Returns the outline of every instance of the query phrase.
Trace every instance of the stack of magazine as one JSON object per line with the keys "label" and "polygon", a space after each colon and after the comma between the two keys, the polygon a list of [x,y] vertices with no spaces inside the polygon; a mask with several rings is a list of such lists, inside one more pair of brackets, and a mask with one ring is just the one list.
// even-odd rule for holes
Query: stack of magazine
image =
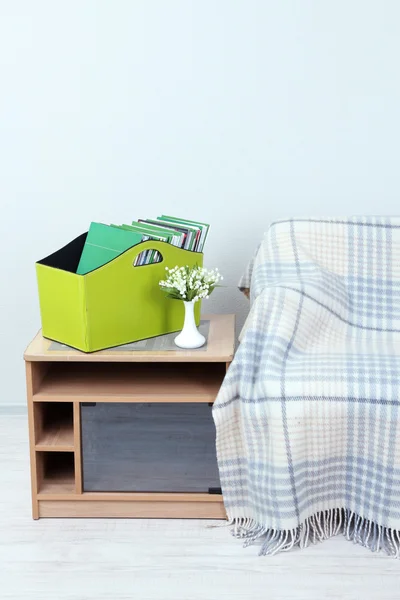
{"label": "stack of magazine", "polygon": [[[196,252],[203,252],[209,228],[208,224],[165,215],[161,215],[155,219],[139,219],[129,224],[117,225],[113,224],[109,225],[95,222],[91,223],[76,273],[85,274],[105,264],[138,243],[150,240],[154,240],[169,243],[180,248]],[[161,258],[157,250],[150,249],[142,252],[135,259],[135,267],[159,262]]]}

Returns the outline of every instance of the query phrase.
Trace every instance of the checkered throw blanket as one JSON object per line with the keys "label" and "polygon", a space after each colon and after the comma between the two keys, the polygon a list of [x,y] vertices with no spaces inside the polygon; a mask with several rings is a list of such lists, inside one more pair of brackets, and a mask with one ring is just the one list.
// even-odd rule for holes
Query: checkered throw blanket
{"label": "checkered throw blanket", "polygon": [[383,549],[390,555],[400,555],[400,218],[375,218],[301,219],[277,222],[270,227],[247,273],[251,275],[251,307],[238,351],[212,410],[217,432],[217,451],[224,501],[234,534],[245,539],[247,545],[261,537],[261,554],[271,554],[325,539],[342,532],[348,539],[376,551]]}

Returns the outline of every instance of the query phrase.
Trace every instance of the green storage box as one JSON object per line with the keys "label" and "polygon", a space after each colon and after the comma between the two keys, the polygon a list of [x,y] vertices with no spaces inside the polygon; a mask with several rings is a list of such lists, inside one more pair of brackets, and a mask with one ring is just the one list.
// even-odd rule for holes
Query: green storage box
{"label": "green storage box", "polygon": [[[159,286],[159,281],[166,277],[165,267],[203,265],[203,254],[181,249],[164,242],[148,241],[137,244],[106,264],[84,275],[77,275],[76,271],[85,241],[86,232],[64,247],[36,263],[37,276],[43,336],[85,352],[91,352],[180,330],[183,326],[184,314],[183,302],[166,298]],[[162,258],[161,262],[133,267],[135,257],[141,252],[149,249],[158,250]],[[200,322],[201,303],[197,302],[195,308],[196,323]]]}

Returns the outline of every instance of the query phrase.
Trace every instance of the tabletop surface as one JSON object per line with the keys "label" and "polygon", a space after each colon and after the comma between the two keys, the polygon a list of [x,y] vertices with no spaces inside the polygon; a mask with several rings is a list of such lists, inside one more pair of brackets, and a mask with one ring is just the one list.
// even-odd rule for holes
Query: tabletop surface
{"label": "tabletop surface", "polygon": [[[25,361],[64,362],[68,361],[83,362],[230,362],[233,358],[235,342],[235,314],[214,314],[212,315],[202,315],[202,322],[208,322],[208,335],[205,347],[193,350],[169,349],[138,350],[130,345],[121,346],[91,353],[85,353],[67,346],[63,346],[43,337],[40,331],[28,346],[24,354]],[[160,335],[156,340],[166,337]]]}

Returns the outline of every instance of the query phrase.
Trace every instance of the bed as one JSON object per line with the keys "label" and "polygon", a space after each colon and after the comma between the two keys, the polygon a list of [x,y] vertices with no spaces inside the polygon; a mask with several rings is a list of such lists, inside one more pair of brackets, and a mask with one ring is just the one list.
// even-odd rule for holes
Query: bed
{"label": "bed", "polygon": [[217,434],[217,455],[225,505],[234,535],[245,540],[245,546],[258,541],[261,554],[273,554],[325,540],[338,534],[373,551],[381,550],[398,558],[400,549],[400,447],[399,424],[400,326],[400,218],[378,217],[353,217],[329,219],[295,219],[278,221],[270,226],[238,286],[250,296],[250,311],[241,335],[239,348],[214,405],[213,413]]}

